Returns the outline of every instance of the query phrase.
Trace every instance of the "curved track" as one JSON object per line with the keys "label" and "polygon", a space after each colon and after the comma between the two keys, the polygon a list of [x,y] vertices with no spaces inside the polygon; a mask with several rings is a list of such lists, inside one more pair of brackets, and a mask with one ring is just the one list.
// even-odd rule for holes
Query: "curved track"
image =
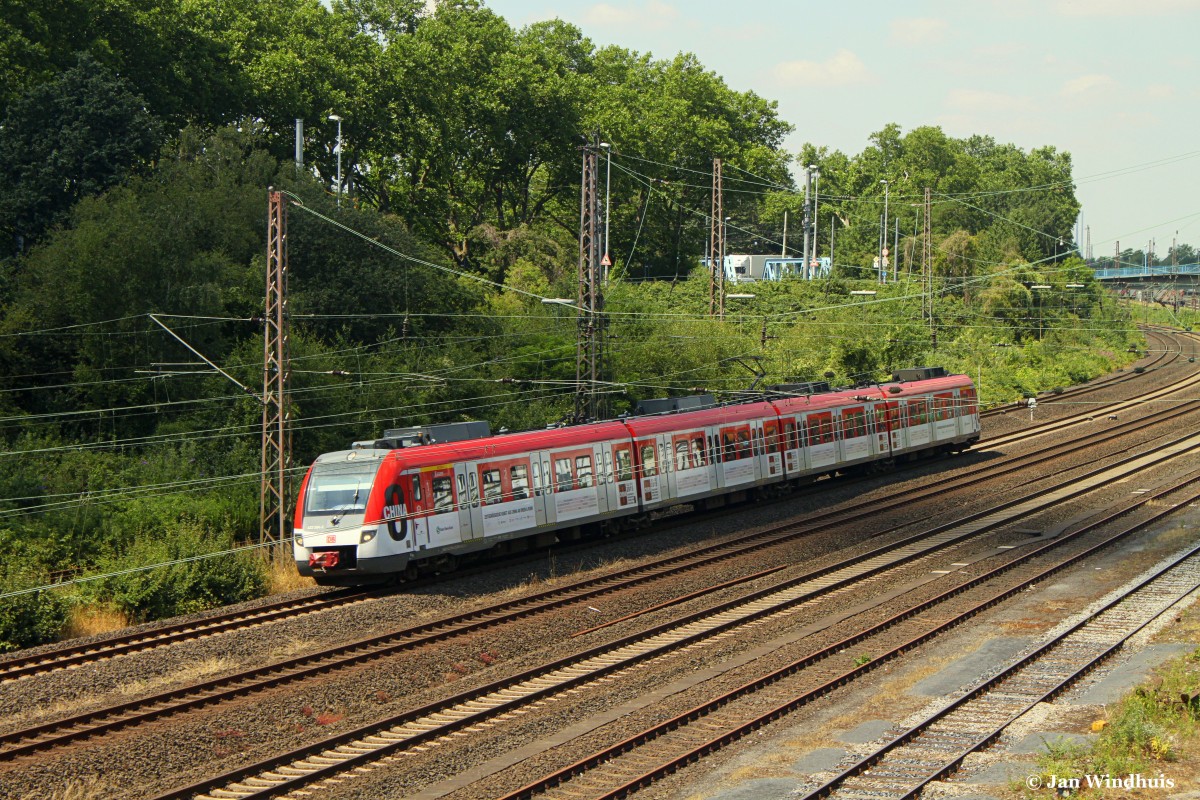
{"label": "curved track", "polygon": [[[835,570],[802,576],[601,646],[414,711],[334,737],[209,780],[161,795],[159,799],[191,797],[271,797],[303,787],[310,793],[329,779],[342,780],[368,763],[412,749],[455,738],[530,709],[551,696],[624,673],[633,666],[789,610],[809,600],[856,584],[916,559],[947,550],[949,546],[1074,497],[1173,459],[1188,458],[1200,448],[1200,436],[1184,439],[1148,455],[1129,457],[1117,465],[1094,470],[1086,476],[1033,492],[1029,497],[983,512],[851,560]],[[819,662],[850,645],[846,640],[818,654],[809,664]],[[821,689],[817,696],[846,681],[843,675]],[[898,653],[914,645],[916,640],[907,639],[897,647]],[[611,752],[596,758],[596,765],[611,760]],[[895,621],[911,618],[912,611],[899,615]],[[723,706],[729,700],[717,699],[716,706]],[[1050,544],[1055,548],[1068,538]]]}
{"label": "curved track", "polygon": [[[154,648],[244,629],[343,606],[380,596],[385,590],[354,589],[331,592],[314,597],[271,602],[246,611],[217,614],[201,620],[156,627],[145,631],[125,632],[80,644],[72,643],[61,647],[29,654],[17,654],[0,660],[0,682],[105,660]],[[1165,396],[1195,384],[1195,379],[1188,377],[1135,401],[1109,403],[1061,420],[1053,421],[1012,434],[983,440],[973,448],[983,450],[1030,439],[1058,430],[1065,421],[1081,424],[1124,412],[1139,403]],[[1162,343],[1144,369],[1160,368],[1185,354],[1184,344],[1197,342],[1193,334],[1176,333],[1171,337],[1156,331],[1148,331],[1149,335],[1162,337]],[[1130,372],[1054,395],[1055,400],[1095,391],[1147,374]],[[1004,414],[1008,410],[994,409],[984,415]]]}
{"label": "curved track", "polygon": [[[567,606],[593,602],[599,597],[735,558],[832,528],[870,522],[885,512],[954,491],[976,492],[985,482],[1038,466],[1104,443],[1117,442],[1130,433],[1156,425],[1174,426],[1179,419],[1200,410],[1200,402],[1194,402],[1135,421],[1128,421],[1028,455],[1007,458],[981,467],[967,475],[938,478],[917,489],[897,490],[875,498],[861,508],[812,515],[801,524],[789,523],[650,563],[498,605],[394,631],[282,661],[59,719],[0,735],[0,761],[89,738],[159,718],[353,667],[368,660],[395,656],[434,643]],[[704,593],[712,593],[757,580],[774,571],[758,572],[708,588]],[[691,593],[639,613],[685,602],[699,595]],[[618,618],[581,634],[624,621]],[[892,528],[875,531],[875,537],[886,535]],[[891,543],[881,551],[897,547]]]}

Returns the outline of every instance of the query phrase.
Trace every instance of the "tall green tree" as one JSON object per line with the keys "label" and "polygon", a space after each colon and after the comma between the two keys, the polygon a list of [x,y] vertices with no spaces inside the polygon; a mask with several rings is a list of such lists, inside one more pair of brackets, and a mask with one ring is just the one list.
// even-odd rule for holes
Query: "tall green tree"
{"label": "tall green tree", "polygon": [[11,106],[0,128],[0,227],[17,252],[39,240],[50,227],[62,221],[72,206],[82,198],[96,195],[146,166],[159,144],[161,127],[129,83],[86,55],[81,57],[77,65],[51,82],[36,87]]}

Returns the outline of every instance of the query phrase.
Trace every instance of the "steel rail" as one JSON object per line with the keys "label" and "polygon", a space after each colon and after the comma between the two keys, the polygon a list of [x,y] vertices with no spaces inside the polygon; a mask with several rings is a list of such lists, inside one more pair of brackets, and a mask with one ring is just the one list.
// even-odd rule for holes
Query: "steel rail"
{"label": "steel rail", "polygon": [[[180,712],[214,704],[355,665],[363,661],[394,656],[412,649],[572,604],[709,565],[828,528],[878,516],[880,512],[959,487],[977,487],[981,480],[997,477],[1095,445],[1097,440],[1082,442],[1070,442],[1052,449],[1050,454],[1030,454],[968,476],[943,481],[919,490],[895,495],[889,500],[871,502],[869,509],[855,512],[828,512],[798,526],[793,523],[758,532],[745,539],[707,546],[681,557],[672,557],[547,591],[518,600],[363,639],[294,658],[54,720],[0,735],[0,761],[85,739]],[[758,579],[767,573],[757,572],[705,590],[678,597],[629,616],[635,616],[686,601],[707,592]],[[872,558],[953,526],[938,528],[871,550],[866,557]],[[1097,441],[1109,442],[1147,423],[1139,419],[1105,431]],[[797,578],[808,581],[844,567],[845,561]],[[1170,422],[1188,411],[1177,409],[1156,415],[1155,423]],[[980,513],[994,514],[997,506]]]}
{"label": "steel rail", "polygon": [[[1178,557],[1068,629],[965,692],[949,704],[900,734],[801,799],[816,800],[830,795],[852,778],[860,776],[887,756],[912,743],[936,724],[963,710],[970,703],[987,697],[988,693],[1003,687],[1004,683],[1063,646],[1070,637],[1092,625],[1188,562],[1200,560],[1200,545]],[[930,783],[956,771],[967,756],[995,741],[1010,724],[1039,703],[1049,701],[1123,648],[1130,639],[1185,597],[1200,587],[1200,578],[1192,578],[1183,593],[1174,593],[1171,602],[1105,648],[1076,663],[1077,668],[1031,695],[1028,688],[1014,694],[1025,695],[1017,708],[1008,712],[1003,723],[984,733],[933,769],[928,769],[913,786],[896,788],[899,800],[916,797]]]}
{"label": "steel rail", "polygon": [[[248,611],[216,616],[200,621],[170,624],[145,631],[118,634],[104,639],[0,659],[0,683],[7,681],[89,663],[276,621],[339,606],[387,593],[379,588],[338,591],[335,597],[309,598],[272,602]],[[1000,443],[1034,437],[1044,433],[1043,426],[1020,433],[1014,439],[986,440],[976,445],[974,449],[987,449]],[[1108,413],[1106,408],[1093,413]],[[1080,387],[1086,390],[1100,387]]]}
{"label": "steel rail", "polygon": [[[856,575],[840,578],[830,575],[821,588],[788,596],[782,602],[753,604],[781,591],[776,587],[764,589],[564,659],[403,715],[359,728],[161,795],[156,800],[191,797],[218,790],[225,796],[263,798],[311,784],[405,748],[457,731],[551,694],[571,688],[645,660],[663,652],[644,643],[648,638],[715,617],[719,620],[697,633],[674,637],[665,649],[671,650],[795,606],[800,603],[927,554],[935,545],[892,554],[889,564],[864,562]],[[1163,453],[1124,459],[1130,469],[1142,469],[1200,449],[1200,437],[1192,437]],[[552,686],[541,685],[518,693],[514,688],[555,671],[568,672]],[[1038,491],[1039,496],[1055,495],[1056,503],[1090,490],[1057,486]],[[460,715],[449,711],[453,705],[468,705],[482,700],[486,694],[500,698],[483,710],[470,709]],[[624,647],[635,647],[637,651],[620,659],[610,658],[591,668],[584,668],[583,661],[603,659],[606,654]],[[976,528],[964,533],[950,533],[936,544],[939,548],[975,535],[981,529]],[[1111,479],[1117,468],[1092,472],[1091,477],[1103,483]],[[727,614],[735,605],[751,609],[735,618]],[[1017,508],[1021,503],[1002,503],[1001,508]],[[1029,509],[1021,506],[1015,513],[1026,514]],[[997,520],[983,528],[1003,524]],[[397,730],[406,724],[411,730]]]}
{"label": "steel rail", "polygon": [[[946,631],[1124,538],[1172,514],[1176,509],[1170,508],[1131,525],[1101,542],[1069,557],[991,596],[906,642],[809,690],[718,734],[710,736],[685,752],[640,773],[601,793],[589,795],[589,800],[607,800],[624,797],[784,716],[890,661]],[[1068,540],[1061,538],[1024,554],[1018,559],[982,574],[935,597],[904,610],[884,622],[757,679],[590,755],[503,796],[497,800],[526,800],[588,772],[667,734],[708,716],[738,699],[753,693],[849,647],[854,647],[870,636],[902,620],[907,619],[1060,546]],[[1130,512],[1131,507],[1110,515],[1071,534],[1079,536]],[[1156,494],[1155,499],[1200,481],[1200,477],[1192,477]],[[1200,493],[1194,493],[1185,503],[1200,499]],[[1134,507],[1148,504],[1151,500],[1138,500]],[[628,772],[631,765],[626,765],[622,772]]]}

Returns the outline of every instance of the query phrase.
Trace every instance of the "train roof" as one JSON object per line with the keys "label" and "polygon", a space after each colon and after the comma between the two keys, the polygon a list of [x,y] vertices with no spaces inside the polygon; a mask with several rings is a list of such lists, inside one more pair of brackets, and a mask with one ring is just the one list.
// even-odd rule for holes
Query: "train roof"
{"label": "train roof", "polygon": [[591,423],[405,447],[389,450],[378,447],[382,442],[363,442],[363,449],[324,454],[316,460],[321,463],[359,458],[366,460],[388,459],[402,461],[405,466],[433,466],[463,460],[483,460],[521,454],[534,450],[555,450],[611,441],[629,441],[631,432],[634,437],[720,425],[774,417],[778,414],[795,413],[867,402],[892,399],[973,386],[967,375],[947,375],[923,380],[895,381],[863,387],[802,396],[782,397],[726,405],[717,407]]}
{"label": "train roof", "polygon": [[[894,381],[881,384],[882,389],[887,393],[888,397],[903,397],[936,391],[942,391],[959,388],[971,387],[973,384],[969,376],[961,374],[956,374],[924,380],[907,382],[898,382]],[[893,390],[899,388],[898,392]]]}
{"label": "train roof", "polygon": [[825,394],[778,398],[771,401],[782,413],[789,413],[841,406],[858,402],[879,401],[907,397],[927,393],[971,386],[971,379],[965,375],[948,375],[943,377],[914,381],[891,381],[866,387],[838,390]]}
{"label": "train roof", "polygon": [[594,443],[629,439],[629,433],[621,422],[601,422],[499,435],[483,438],[405,448],[391,451],[391,457],[403,461],[406,466],[429,466],[461,460],[480,460],[520,454],[531,451],[583,446]]}
{"label": "train roof", "polygon": [[652,416],[632,417],[625,420],[626,425],[637,436],[717,425],[775,416],[777,413],[770,403],[760,401],[735,404],[699,410]]}

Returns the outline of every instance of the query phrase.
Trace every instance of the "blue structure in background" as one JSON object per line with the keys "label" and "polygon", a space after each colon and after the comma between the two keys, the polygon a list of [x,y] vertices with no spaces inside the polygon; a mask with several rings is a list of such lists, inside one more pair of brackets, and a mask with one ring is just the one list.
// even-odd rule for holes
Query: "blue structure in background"
{"label": "blue structure in background", "polygon": [[1177,276],[1200,276],[1200,264],[1185,264],[1187,265],[1130,266],[1099,268],[1094,269],[1095,277],[1099,280],[1131,280],[1161,278],[1169,278]]}
{"label": "blue structure in background", "polygon": [[[809,269],[805,270],[802,258],[764,255],[752,255],[739,254],[725,256],[724,265],[726,282],[736,284],[763,281],[778,281],[788,277],[808,280],[829,277],[832,265],[829,257],[810,259]],[[703,266],[708,266],[708,259],[702,259]]]}

